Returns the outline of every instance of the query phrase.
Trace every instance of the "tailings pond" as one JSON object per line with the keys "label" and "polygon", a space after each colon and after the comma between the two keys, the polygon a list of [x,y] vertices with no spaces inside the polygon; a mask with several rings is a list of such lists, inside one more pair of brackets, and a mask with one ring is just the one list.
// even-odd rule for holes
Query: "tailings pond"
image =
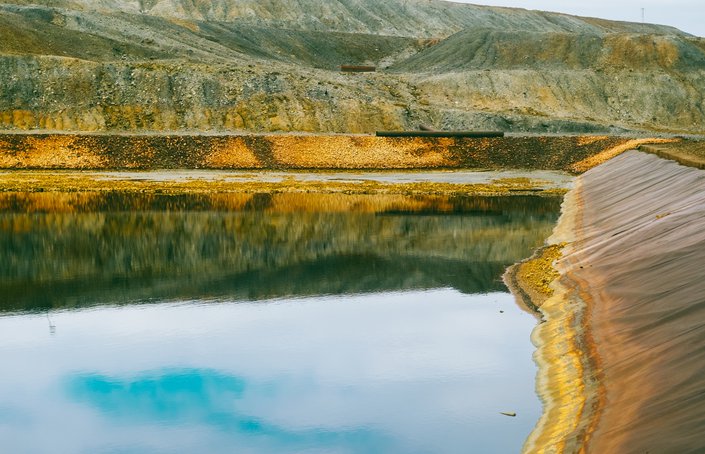
{"label": "tailings pond", "polygon": [[505,267],[528,256],[549,235],[558,215],[560,198],[532,196],[492,197],[408,197],[400,195],[223,194],[178,196],[81,193],[5,193],[0,195],[0,438],[3,452],[145,453],[180,452],[434,453],[517,452],[540,416],[541,405],[535,393],[535,369],[529,337],[537,319],[519,309],[500,279]]}

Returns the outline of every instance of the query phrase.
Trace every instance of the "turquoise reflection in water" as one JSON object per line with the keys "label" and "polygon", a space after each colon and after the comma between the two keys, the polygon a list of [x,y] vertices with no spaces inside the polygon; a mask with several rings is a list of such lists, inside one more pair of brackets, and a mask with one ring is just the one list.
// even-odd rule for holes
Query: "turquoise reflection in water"
{"label": "turquoise reflection in water", "polygon": [[129,379],[113,378],[97,374],[81,374],[70,377],[67,383],[68,394],[74,399],[93,405],[103,413],[118,420],[141,421],[169,421],[177,423],[185,423],[197,421],[208,421],[213,424],[226,426],[236,419],[244,427],[254,427],[259,424],[255,421],[235,417],[228,408],[234,399],[241,398],[245,385],[244,380],[209,370],[165,370]]}
{"label": "turquoise reflection in water", "polygon": [[[278,300],[259,303],[238,302],[222,303],[177,302],[54,312],[49,315],[22,314],[0,317],[0,431],[0,452],[19,453],[286,453],[490,453],[517,452],[538,417],[541,408],[534,393],[532,348],[527,339],[535,320],[517,309],[510,294],[465,295],[449,288],[432,291]],[[500,415],[500,411],[516,411],[516,419]]]}
{"label": "turquoise reflection in water", "polygon": [[95,407],[104,416],[117,423],[139,425],[150,424],[162,426],[167,425],[203,425],[226,432],[233,440],[248,440],[248,444],[252,444],[252,437],[260,437],[270,445],[289,450],[310,447],[344,448],[346,452],[382,452],[388,444],[382,434],[368,429],[357,429],[337,431],[311,429],[295,431],[285,429],[239,412],[236,401],[242,398],[246,388],[246,382],[243,378],[205,369],[165,369],[160,371],[143,374],[132,379],[113,378],[98,374],[79,374],[69,377],[66,382],[66,390],[72,400]]}
{"label": "turquoise reflection in water", "polygon": [[[290,196],[251,208],[237,206],[238,197],[190,200],[180,208],[173,198],[88,200],[84,210],[81,196],[30,195],[16,195],[13,207],[0,213],[0,453],[20,453],[368,453],[516,453],[541,412],[534,390],[534,369],[529,333],[536,320],[517,309],[499,278],[506,266],[524,257],[549,234],[557,216],[558,198],[406,198],[375,202],[375,198],[325,198],[322,210],[297,209]],[[516,419],[500,415],[500,411],[516,411]],[[328,209],[360,206],[374,209]]]}

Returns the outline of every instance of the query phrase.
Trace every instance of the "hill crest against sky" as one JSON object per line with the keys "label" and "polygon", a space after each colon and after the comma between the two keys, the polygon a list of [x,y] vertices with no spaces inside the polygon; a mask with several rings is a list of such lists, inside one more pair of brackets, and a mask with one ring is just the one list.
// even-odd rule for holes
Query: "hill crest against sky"
{"label": "hill crest against sky", "polygon": [[306,30],[380,34],[398,36],[429,37],[444,37],[467,27],[500,28],[504,30],[555,31],[582,33],[627,32],[668,33],[681,33],[674,28],[656,25],[611,21],[511,8],[491,7],[432,0],[241,0],[235,2],[230,0],[9,0],[1,3],[26,5],[33,4],[92,12],[123,12],[199,21],[234,22],[255,25],[274,25],[282,27]]}

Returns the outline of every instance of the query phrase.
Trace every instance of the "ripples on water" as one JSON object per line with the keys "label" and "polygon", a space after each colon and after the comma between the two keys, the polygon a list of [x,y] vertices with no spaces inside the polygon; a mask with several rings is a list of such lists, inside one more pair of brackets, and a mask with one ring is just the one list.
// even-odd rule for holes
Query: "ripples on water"
{"label": "ripples on water", "polygon": [[[0,379],[0,440],[12,452],[517,452],[541,411],[533,390],[534,369],[528,337],[535,320],[517,309],[499,279],[505,266],[527,256],[549,234],[557,215],[559,200],[542,198],[460,198],[381,196],[282,195],[164,196],[13,194],[0,197],[0,309],[0,357],[5,371]],[[499,411],[517,411],[517,419],[499,415]]]}

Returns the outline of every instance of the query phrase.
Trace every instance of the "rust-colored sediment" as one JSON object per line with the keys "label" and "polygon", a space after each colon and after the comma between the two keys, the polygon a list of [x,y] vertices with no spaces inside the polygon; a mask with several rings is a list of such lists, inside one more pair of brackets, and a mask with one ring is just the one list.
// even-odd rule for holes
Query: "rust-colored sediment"
{"label": "rust-colored sediment", "polygon": [[[608,150],[625,150],[637,143],[628,138],[601,136],[511,136],[499,138],[391,138],[357,135],[298,135],[294,134],[244,135],[86,134],[21,133],[17,134],[0,134],[0,169],[140,169],[199,168],[222,169],[403,169],[426,168],[514,168],[580,171],[590,165],[590,157],[603,155]],[[660,139],[643,139],[638,143],[655,143]]]}
{"label": "rust-colored sediment", "polygon": [[558,243],[545,246],[536,251],[530,258],[511,266],[504,275],[505,284],[509,287],[525,308],[537,312],[544,302],[554,294],[553,290],[549,285],[560,276],[552,264],[562,256],[562,250],[566,243]]}
{"label": "rust-colored sediment", "polygon": [[537,389],[544,402],[544,413],[525,444],[524,452],[586,452],[590,453],[705,452],[705,439],[701,430],[705,425],[705,375],[701,373],[705,359],[705,281],[702,276],[705,259],[705,172],[647,154],[631,150],[579,176],[575,187],[566,197],[561,218],[549,244],[567,243],[560,258],[552,263],[559,276],[551,284],[552,294],[539,306],[544,321],[532,334],[537,350],[534,356],[539,366]]}
{"label": "rust-colored sediment", "polygon": [[[573,189],[566,195],[562,207],[562,215],[545,250],[558,250],[549,257],[552,261],[544,259],[537,262],[535,267],[540,278],[540,289],[548,289],[539,294],[538,305],[543,321],[532,333],[532,340],[537,347],[534,358],[539,367],[536,384],[537,390],[544,404],[544,412],[524,445],[524,453],[564,453],[581,452],[586,445],[597,420],[597,408],[603,403],[604,393],[596,374],[598,368],[589,323],[589,309],[585,301],[587,296],[579,284],[566,277],[563,263],[575,250],[576,239],[580,231],[579,221],[583,203],[583,185],[579,178]],[[550,284],[544,282],[552,277]],[[523,281],[520,274],[518,280]]]}

